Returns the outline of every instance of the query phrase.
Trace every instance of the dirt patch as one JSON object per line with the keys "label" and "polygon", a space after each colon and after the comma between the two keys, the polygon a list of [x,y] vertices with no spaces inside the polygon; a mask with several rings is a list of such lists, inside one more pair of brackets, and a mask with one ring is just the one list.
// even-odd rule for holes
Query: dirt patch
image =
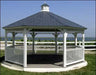
{"label": "dirt patch", "polygon": [[89,51],[85,51],[85,54],[96,54],[96,50],[90,51],[92,50],[87,50]]}

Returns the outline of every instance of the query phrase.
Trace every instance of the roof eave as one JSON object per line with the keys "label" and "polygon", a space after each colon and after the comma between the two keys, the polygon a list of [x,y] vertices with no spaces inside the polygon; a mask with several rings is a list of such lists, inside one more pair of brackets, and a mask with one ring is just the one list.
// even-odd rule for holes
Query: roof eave
{"label": "roof eave", "polygon": [[42,26],[44,27],[32,26],[23,26],[11,27],[5,27],[7,26],[3,27],[3,29],[7,30],[5,29],[16,29],[14,28],[18,29],[16,28],[22,28],[22,29],[26,28],[33,29],[40,29],[38,28],[42,29],[40,28],[44,29],[46,28],[50,29],[48,28],[53,29],[51,28],[56,29],[68,29],[81,30],[86,30],[88,28],[83,27],[85,28],[75,27],[66,27],[68,26],[63,27],[57,26],[59,27],[51,27],[53,26],[49,27],[46,27]]}

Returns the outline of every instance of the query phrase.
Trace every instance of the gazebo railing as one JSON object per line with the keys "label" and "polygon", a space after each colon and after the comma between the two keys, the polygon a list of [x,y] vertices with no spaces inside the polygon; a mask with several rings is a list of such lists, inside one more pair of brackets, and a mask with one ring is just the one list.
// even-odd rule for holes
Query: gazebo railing
{"label": "gazebo railing", "polygon": [[23,48],[21,49],[11,46],[8,46],[6,49],[6,61],[7,61],[18,64],[23,65]]}
{"label": "gazebo railing", "polygon": [[[8,61],[18,64],[23,65],[23,45],[16,45],[15,47],[11,46],[9,46],[5,49],[8,49],[6,50],[6,54],[7,58],[6,57],[7,61]],[[66,51],[67,55],[67,59],[65,60],[67,60],[66,65],[69,65],[76,62],[83,60],[83,48],[81,47],[80,47],[71,46],[67,47],[67,53]],[[62,50],[63,52],[62,48],[64,47],[60,45],[60,47],[58,49]],[[30,45],[28,45],[28,47],[31,51],[30,47],[31,48],[33,47]],[[52,46],[54,48],[51,50],[55,50],[54,47],[56,46]],[[49,49],[46,49],[49,50],[51,49],[49,48],[50,46],[48,46]],[[46,48],[44,46],[43,44],[43,48]],[[41,47],[42,50],[41,44],[39,47]],[[35,47],[36,47],[36,46],[35,45]],[[38,51],[38,48],[37,49]]]}
{"label": "gazebo railing", "polygon": [[71,49],[73,48],[69,49],[67,49],[67,54],[66,52],[67,56],[66,58],[67,62],[66,60],[66,65],[68,65],[73,64],[77,62],[83,61],[83,48],[81,47],[77,47],[75,48]]}

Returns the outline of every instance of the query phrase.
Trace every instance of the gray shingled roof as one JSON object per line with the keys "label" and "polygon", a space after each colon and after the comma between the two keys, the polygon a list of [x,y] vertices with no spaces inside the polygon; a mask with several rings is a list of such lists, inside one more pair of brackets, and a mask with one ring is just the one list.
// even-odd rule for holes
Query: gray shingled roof
{"label": "gray shingled roof", "polygon": [[80,25],[69,20],[64,18],[52,13],[53,12],[46,12],[42,11],[44,12],[39,12],[35,14],[20,20],[8,25],[9,26],[2,27],[4,28],[17,27],[27,26],[36,27],[36,26],[39,27],[43,27],[41,28],[46,27],[50,27],[48,28],[52,27],[56,28],[57,27],[62,27],[60,28],[68,27],[72,27],[77,28],[86,29],[86,28]]}

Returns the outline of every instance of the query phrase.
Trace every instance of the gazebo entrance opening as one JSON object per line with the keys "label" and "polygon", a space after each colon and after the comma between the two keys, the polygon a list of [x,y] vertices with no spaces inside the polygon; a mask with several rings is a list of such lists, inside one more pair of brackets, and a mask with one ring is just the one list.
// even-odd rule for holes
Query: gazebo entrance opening
{"label": "gazebo entrance opening", "polygon": [[[37,49],[39,51],[38,49],[42,48],[43,45],[35,45],[35,40],[34,42],[35,37],[37,34],[41,34],[42,32],[32,31],[31,31],[27,29],[21,30],[21,29],[16,31],[12,30],[6,30],[5,35],[6,35],[5,38],[6,38],[5,41],[5,47],[6,45],[5,54],[5,61],[11,62],[14,63],[19,64],[25,67],[30,67],[31,63],[32,64],[51,64],[62,67],[65,67],[69,65],[83,61],[84,61],[84,32],[82,31],[78,32],[80,31],[64,31],[66,30],[48,32],[46,33],[45,31],[46,35],[48,33],[54,35],[55,40],[55,44],[52,45],[53,47],[54,48],[49,50],[52,51],[53,49],[54,53],[53,54],[47,53],[49,54],[40,54],[36,53]],[[66,40],[67,42],[67,35],[69,34],[73,34],[75,39],[75,43],[74,47],[73,45],[67,45]],[[17,35],[18,33],[23,34],[23,40],[24,38],[23,44],[19,44],[19,43],[15,45],[14,41],[15,42],[16,33]],[[8,33],[12,33],[12,34],[13,40],[12,38],[13,43],[12,46],[7,46],[7,37]],[[77,34],[80,33],[82,34],[82,46],[78,45],[77,44]],[[57,40],[59,34],[62,34],[63,36],[63,42],[61,45]],[[26,35],[31,34],[32,38],[32,43],[30,44],[28,44],[27,38],[29,37]],[[45,46],[48,47],[48,45]],[[35,67],[33,66],[31,66],[31,67]],[[45,50],[46,52],[46,47]],[[44,33],[44,30],[43,32]]]}

